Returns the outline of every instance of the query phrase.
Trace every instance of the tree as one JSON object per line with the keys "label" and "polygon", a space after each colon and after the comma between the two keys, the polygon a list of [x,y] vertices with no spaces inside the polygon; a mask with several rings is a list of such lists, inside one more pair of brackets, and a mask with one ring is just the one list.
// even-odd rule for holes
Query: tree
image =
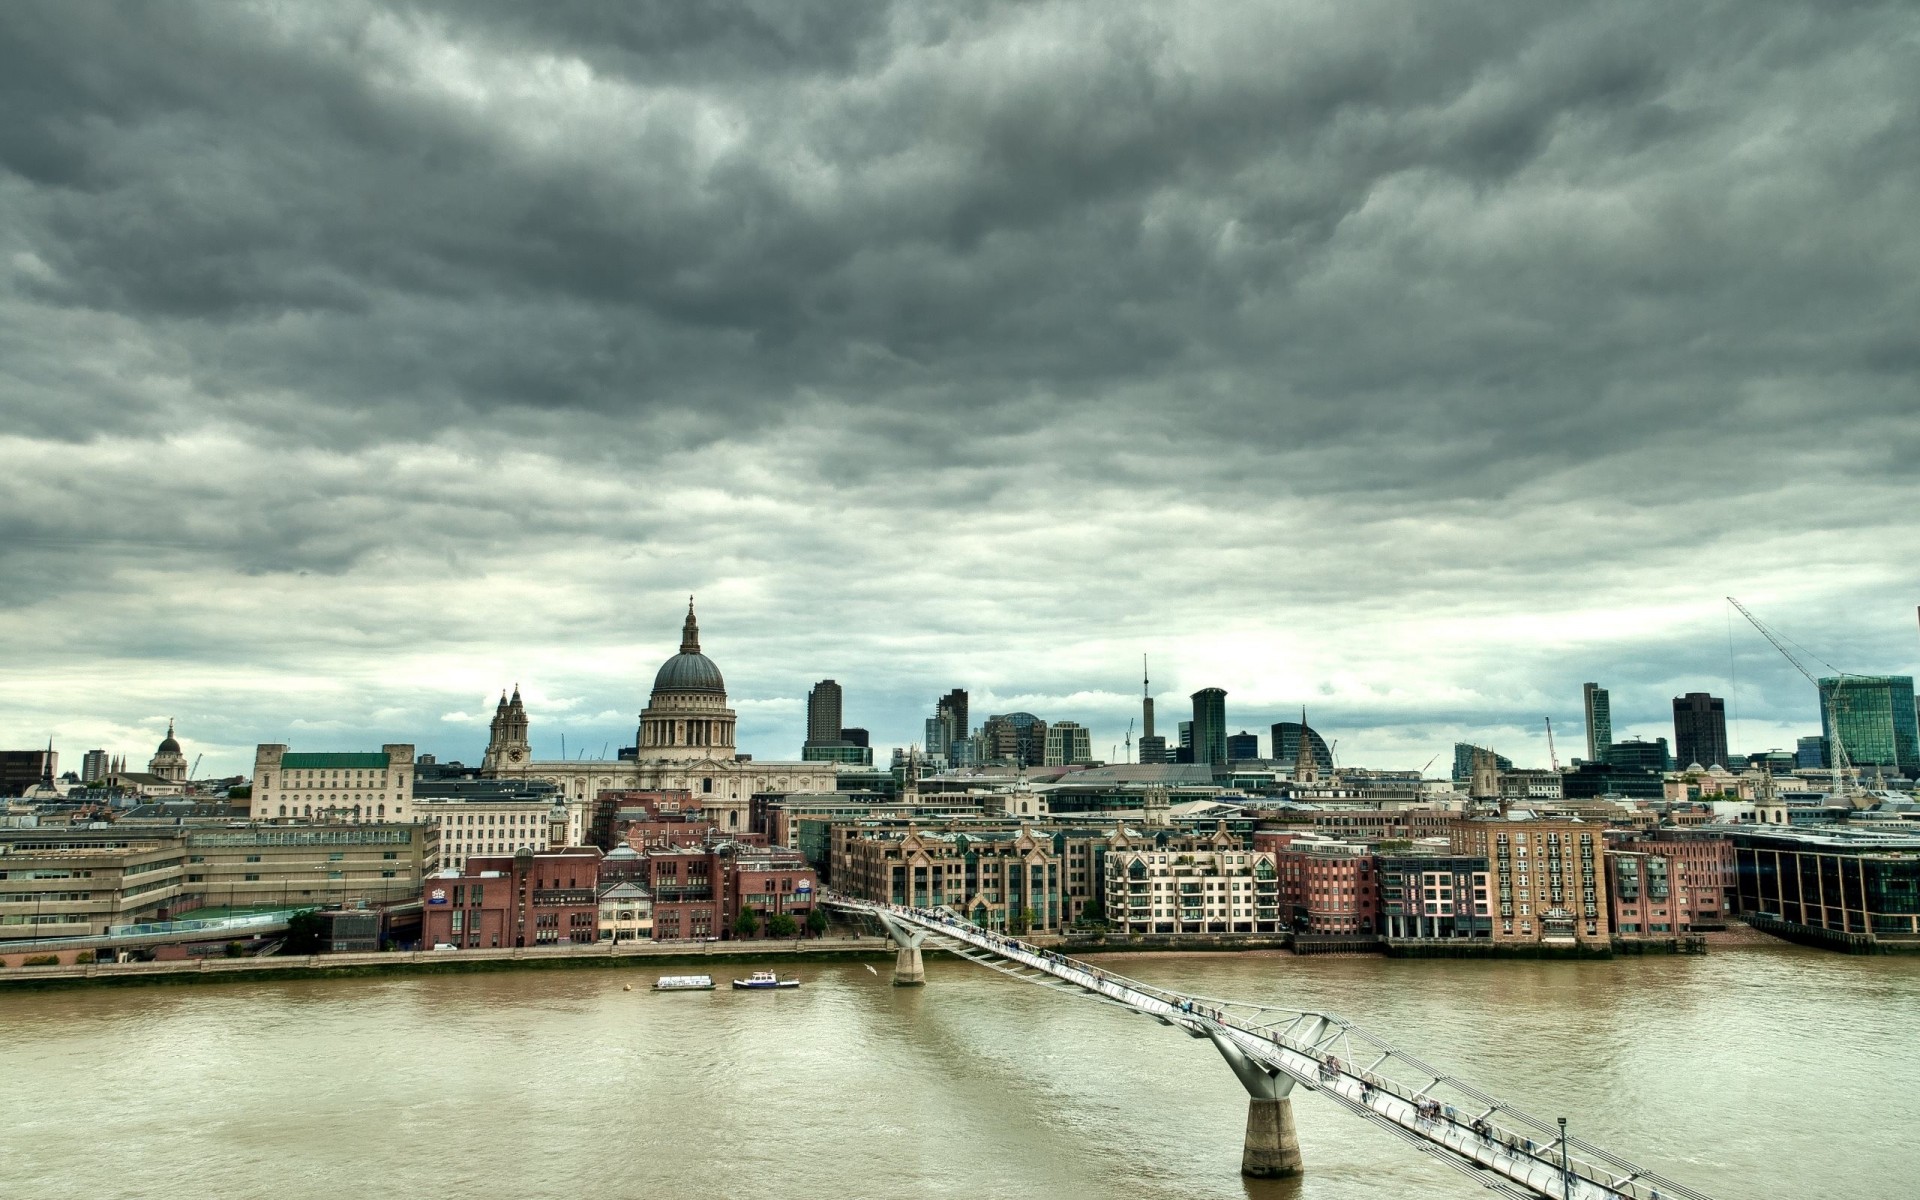
{"label": "tree", "polygon": [[768,931],[770,936],[778,938],[789,938],[796,935],[799,927],[793,917],[785,913],[777,913],[770,918],[768,925]]}
{"label": "tree", "polygon": [[810,934],[817,937],[825,934],[829,927],[829,920],[824,909],[816,907],[809,912],[805,922],[805,927]]}
{"label": "tree", "polygon": [[325,931],[325,921],[317,911],[309,910],[296,913],[288,919],[287,935],[280,952],[287,955],[307,955],[319,953],[322,947]]}
{"label": "tree", "polygon": [[752,938],[759,932],[759,920],[752,910],[748,909],[742,911],[737,917],[733,925],[733,932],[737,938]]}
{"label": "tree", "polygon": [[1028,907],[1020,911],[1019,918],[1020,932],[1023,934],[1031,931],[1039,920],[1039,915],[1035,909]]}

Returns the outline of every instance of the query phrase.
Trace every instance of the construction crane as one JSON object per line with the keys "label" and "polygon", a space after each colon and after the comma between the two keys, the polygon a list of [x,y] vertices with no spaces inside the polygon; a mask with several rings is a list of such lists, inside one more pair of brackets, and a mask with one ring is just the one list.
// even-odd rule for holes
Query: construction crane
{"label": "construction crane", "polygon": [[[1835,795],[1851,804],[1854,784],[1851,763],[1843,744],[1837,714],[1838,699],[1846,674],[1835,669],[1836,686],[1824,696],[1829,747],[1829,757]],[[1815,686],[1817,695],[1821,693],[1819,681],[1783,644],[1783,640],[1735,598],[1725,597],[1788,662]]]}
{"label": "construction crane", "polygon": [[1551,768],[1556,774],[1561,770],[1554,744],[1550,715],[1544,718],[1548,745]]}
{"label": "construction crane", "polygon": [[1424,780],[1426,770],[1430,767],[1433,761],[1437,760],[1440,754],[1436,752],[1420,770],[1420,777]]}
{"label": "construction crane", "polygon": [[201,762],[204,757],[204,752],[196,755],[195,761],[189,773],[188,780],[197,779]]}
{"label": "construction crane", "polygon": [[1131,763],[1132,761],[1133,747],[1132,730],[1134,726],[1133,719],[1130,718],[1129,725],[1125,737],[1125,742],[1127,754],[1125,761]]}

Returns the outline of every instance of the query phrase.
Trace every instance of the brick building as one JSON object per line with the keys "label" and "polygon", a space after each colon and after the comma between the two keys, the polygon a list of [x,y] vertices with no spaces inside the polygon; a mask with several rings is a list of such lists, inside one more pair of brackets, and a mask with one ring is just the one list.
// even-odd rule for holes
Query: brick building
{"label": "brick building", "polygon": [[1289,926],[1297,933],[1312,935],[1372,935],[1379,900],[1373,851],[1364,844],[1304,836],[1293,838],[1275,854],[1275,866],[1279,875],[1282,909]]}
{"label": "brick building", "polygon": [[1449,829],[1453,853],[1487,860],[1494,892],[1492,939],[1495,944],[1607,947],[1611,942],[1610,919],[1605,895],[1603,826],[1571,818],[1545,818],[1514,812],[1500,817],[1457,817]]}
{"label": "brick building", "polygon": [[798,851],[733,840],[700,847],[663,847],[647,851],[641,856],[646,865],[644,885],[652,897],[652,937],[661,941],[733,937],[735,920],[744,912],[754,913],[763,934],[773,916],[785,914],[802,925],[814,906],[819,887],[814,871]]}
{"label": "brick building", "polygon": [[423,941],[429,945],[445,944],[465,948],[520,947],[593,943],[598,940],[598,878],[601,852],[590,847],[537,852],[527,847],[512,855],[469,857],[463,872],[447,871],[428,879],[424,888]]}
{"label": "brick building", "polygon": [[1661,936],[1723,928],[1733,910],[1735,889],[1734,844],[1720,833],[1698,828],[1662,828],[1610,840],[1607,857],[1609,906],[1615,933],[1631,936]]}

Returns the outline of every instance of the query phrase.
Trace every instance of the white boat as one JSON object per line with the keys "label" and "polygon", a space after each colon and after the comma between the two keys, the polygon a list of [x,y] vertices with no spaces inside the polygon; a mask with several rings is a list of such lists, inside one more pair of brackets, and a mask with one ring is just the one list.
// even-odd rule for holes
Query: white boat
{"label": "white boat", "polygon": [[801,985],[798,979],[779,979],[773,971],[755,971],[745,980],[734,979],[732,984],[735,989],[750,990],[767,990],[796,988]]}
{"label": "white boat", "polygon": [[660,976],[653,985],[653,990],[662,991],[697,990],[713,990],[715,986],[713,979],[708,975]]}

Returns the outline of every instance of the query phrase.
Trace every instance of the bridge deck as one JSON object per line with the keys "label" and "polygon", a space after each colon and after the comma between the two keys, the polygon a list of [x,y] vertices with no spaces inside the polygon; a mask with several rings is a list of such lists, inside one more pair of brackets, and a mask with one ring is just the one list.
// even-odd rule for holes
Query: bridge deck
{"label": "bridge deck", "polygon": [[947,912],[831,897],[834,906],[912,925],[963,957],[1022,979],[1110,1002],[1216,1043],[1231,1062],[1235,1050],[1276,1078],[1317,1092],[1494,1190],[1521,1197],[1548,1197],[1557,1200],[1709,1200],[1704,1194],[1644,1169],[1585,1140],[1568,1136],[1563,1160],[1558,1128],[1428,1065],[1334,1014],[1289,1009],[1171,992],[978,927]]}

